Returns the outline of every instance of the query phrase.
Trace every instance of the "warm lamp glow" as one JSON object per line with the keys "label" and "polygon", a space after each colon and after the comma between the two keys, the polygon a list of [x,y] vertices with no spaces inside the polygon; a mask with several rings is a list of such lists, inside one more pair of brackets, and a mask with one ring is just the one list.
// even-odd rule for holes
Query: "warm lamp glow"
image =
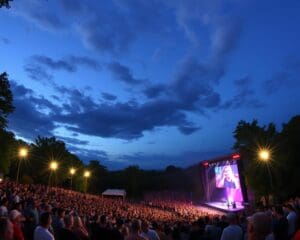
{"label": "warm lamp glow", "polygon": [[25,158],[26,156],[27,158],[28,152],[29,151],[25,148],[21,148],[19,151],[19,157]]}
{"label": "warm lamp glow", "polygon": [[56,161],[52,161],[51,163],[50,161],[50,166],[49,164],[50,170],[54,171],[57,170],[58,166],[58,163]]}
{"label": "warm lamp glow", "polygon": [[84,177],[87,178],[89,178],[91,174],[90,171],[85,171],[84,173]]}
{"label": "warm lamp glow", "polygon": [[259,151],[259,156],[260,160],[268,162],[266,161],[269,161],[270,157],[270,151],[266,149],[263,149]]}
{"label": "warm lamp glow", "polygon": [[76,169],[75,168],[71,168],[70,170],[70,174],[73,175],[76,173]]}

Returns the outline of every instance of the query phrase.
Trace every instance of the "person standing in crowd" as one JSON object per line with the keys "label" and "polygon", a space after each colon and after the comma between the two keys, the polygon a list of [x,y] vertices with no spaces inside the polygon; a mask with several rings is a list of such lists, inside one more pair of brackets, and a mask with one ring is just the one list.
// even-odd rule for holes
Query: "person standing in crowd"
{"label": "person standing in crowd", "polygon": [[111,239],[114,240],[124,240],[124,237],[122,233],[123,229],[124,222],[123,221],[121,218],[118,218],[116,222],[116,225],[114,229],[112,230],[111,235]]}
{"label": "person standing in crowd", "polygon": [[74,217],[74,224],[72,230],[78,237],[81,240],[88,240],[89,238],[89,234],[82,222],[81,218],[79,216],[75,216],[77,217]]}
{"label": "person standing in crowd", "polygon": [[74,217],[72,215],[68,214],[69,215],[65,215],[64,219],[65,227],[64,227],[58,231],[57,238],[57,240],[80,240],[80,239],[72,230],[74,222]]}
{"label": "person standing in crowd", "polygon": [[9,219],[4,218],[0,218],[0,239],[3,240],[13,240],[13,235],[14,231],[13,230],[13,226]]}
{"label": "person standing in crowd", "polygon": [[228,219],[229,226],[225,228],[224,229],[221,236],[221,240],[242,240],[243,238],[243,232],[241,228],[238,224],[237,220],[237,216],[235,214],[231,213],[230,212],[227,216],[227,221]]}
{"label": "person standing in crowd", "polygon": [[292,205],[291,204],[287,204],[285,207],[285,208],[288,213],[287,217],[288,223],[288,233],[290,239],[294,234],[296,230],[297,216],[297,215]]}
{"label": "person standing in crowd", "polygon": [[140,233],[141,228],[141,224],[139,220],[133,220],[132,224],[131,225],[130,232],[129,236],[125,239],[128,240],[149,240],[146,238],[141,236]]}
{"label": "person standing in crowd", "polygon": [[7,217],[8,215],[8,208],[7,210],[8,204],[9,202],[7,198],[3,198],[0,204],[0,217]]}
{"label": "person standing in crowd", "polygon": [[284,240],[288,239],[288,221],[284,214],[283,208],[280,206],[276,206],[274,207],[274,211],[273,213],[274,217],[273,232],[274,240]]}
{"label": "person standing in crowd", "polygon": [[65,218],[65,210],[61,208],[59,208],[57,212],[57,216],[55,216],[53,222],[52,226],[54,230],[55,236],[60,230],[61,229],[65,227],[64,216]]}
{"label": "person standing in crowd", "polygon": [[12,210],[9,215],[9,217],[13,225],[13,231],[14,231],[13,235],[13,239],[16,240],[23,240],[25,239],[21,228],[22,214],[17,210]]}
{"label": "person standing in crowd", "polygon": [[143,220],[141,226],[142,231],[141,236],[145,238],[148,238],[150,240],[160,240],[160,239],[156,231],[149,228],[149,223],[145,220]]}
{"label": "person standing in crowd", "polygon": [[49,212],[45,212],[41,214],[40,219],[40,225],[36,227],[35,231],[34,232],[34,240],[53,240],[55,239],[53,235],[49,230],[50,227],[52,222],[52,218],[50,213]]}
{"label": "person standing in crowd", "polygon": [[248,240],[261,240],[272,239],[272,237],[270,237],[270,234],[272,230],[272,222],[270,216],[267,214],[263,212],[258,212],[256,213],[250,217],[247,218],[248,222],[247,233]]}

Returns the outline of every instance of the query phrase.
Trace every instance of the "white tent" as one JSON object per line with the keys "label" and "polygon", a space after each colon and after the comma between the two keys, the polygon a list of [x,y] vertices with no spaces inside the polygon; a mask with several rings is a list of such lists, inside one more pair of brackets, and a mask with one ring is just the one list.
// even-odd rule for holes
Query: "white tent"
{"label": "white tent", "polygon": [[126,191],[123,189],[109,189],[105,190],[102,194],[102,197],[106,196],[109,197],[122,197],[124,200],[126,196]]}

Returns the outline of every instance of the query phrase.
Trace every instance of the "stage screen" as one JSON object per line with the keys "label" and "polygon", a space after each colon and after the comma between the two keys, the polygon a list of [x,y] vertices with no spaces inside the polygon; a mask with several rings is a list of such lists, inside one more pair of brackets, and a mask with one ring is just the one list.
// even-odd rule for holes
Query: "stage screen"
{"label": "stage screen", "polygon": [[208,189],[209,201],[228,202],[232,203],[233,202],[244,202],[243,197],[242,190],[239,173],[239,169],[236,161],[228,161],[224,160],[226,161],[222,161],[209,164],[206,168],[207,183],[209,184],[204,188]]}
{"label": "stage screen", "polygon": [[237,164],[230,164],[222,166],[217,166],[215,167],[216,185],[217,188],[227,188],[240,189],[240,182]]}

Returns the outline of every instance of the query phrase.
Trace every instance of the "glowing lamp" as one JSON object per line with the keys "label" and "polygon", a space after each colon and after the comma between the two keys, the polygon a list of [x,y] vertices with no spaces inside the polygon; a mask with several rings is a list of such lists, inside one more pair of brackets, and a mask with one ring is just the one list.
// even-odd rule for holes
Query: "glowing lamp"
{"label": "glowing lamp", "polygon": [[23,158],[27,157],[28,153],[28,150],[25,148],[21,148],[19,151],[19,157]]}
{"label": "glowing lamp", "polygon": [[84,173],[84,177],[87,178],[89,178],[91,174],[90,171],[85,171]]}
{"label": "glowing lamp", "polygon": [[270,152],[268,150],[264,149],[263,149],[259,151],[259,157],[261,160],[266,162],[269,161],[270,157]]}
{"label": "glowing lamp", "polygon": [[75,168],[71,168],[70,170],[70,174],[73,175],[76,173],[76,169]]}
{"label": "glowing lamp", "polygon": [[49,166],[50,170],[55,171],[58,169],[58,163],[56,161],[52,161],[52,163],[51,161]]}

